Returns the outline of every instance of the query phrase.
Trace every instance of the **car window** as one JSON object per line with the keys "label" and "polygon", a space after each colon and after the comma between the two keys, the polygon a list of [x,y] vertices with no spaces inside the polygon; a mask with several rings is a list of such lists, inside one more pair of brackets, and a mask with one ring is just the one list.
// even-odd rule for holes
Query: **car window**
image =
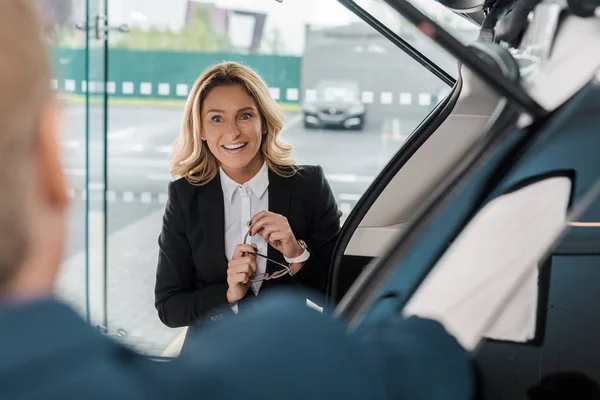
{"label": "car window", "polygon": [[[422,32],[400,15],[386,3],[382,0],[355,0],[357,4],[379,20],[388,28],[410,44],[414,48],[443,69],[449,74],[456,78],[458,74],[455,59],[448,53],[436,44]],[[457,39],[466,44],[477,39],[479,27],[471,21],[456,14],[434,0],[410,0],[410,3],[449,32]]]}

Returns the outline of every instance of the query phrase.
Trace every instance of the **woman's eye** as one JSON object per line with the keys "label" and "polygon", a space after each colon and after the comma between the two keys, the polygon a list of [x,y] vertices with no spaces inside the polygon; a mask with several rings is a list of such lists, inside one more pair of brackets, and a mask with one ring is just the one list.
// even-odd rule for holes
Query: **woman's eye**
{"label": "woman's eye", "polygon": [[213,118],[212,116],[212,121],[215,122],[222,122],[222,118],[219,116],[214,116]]}
{"label": "woman's eye", "polygon": [[240,116],[240,119],[245,120],[249,119],[253,116],[249,113],[245,113]]}

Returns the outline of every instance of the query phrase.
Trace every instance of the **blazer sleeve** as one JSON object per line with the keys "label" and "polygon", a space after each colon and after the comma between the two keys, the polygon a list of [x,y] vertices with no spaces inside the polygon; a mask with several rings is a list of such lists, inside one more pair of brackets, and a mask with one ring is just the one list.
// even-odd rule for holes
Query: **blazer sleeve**
{"label": "blazer sleeve", "polygon": [[226,294],[227,284],[214,284],[202,286],[195,278],[195,268],[192,258],[192,253],[186,234],[186,220],[180,208],[174,183],[169,183],[169,196],[164,213],[162,229],[158,240],[159,248],[155,290],[155,304],[159,317],[164,324],[172,328],[193,325],[197,323],[199,319],[211,310],[227,304]]}
{"label": "blazer sleeve", "polygon": [[311,188],[308,192],[312,194],[312,208],[307,210],[312,214],[308,219],[310,223],[308,238],[298,238],[306,242],[310,252],[310,257],[302,268],[292,278],[295,283],[308,287],[321,293],[325,293],[332,256],[340,231],[340,219],[342,214],[337,205],[335,197],[322,167],[316,165],[314,179],[310,182]]}

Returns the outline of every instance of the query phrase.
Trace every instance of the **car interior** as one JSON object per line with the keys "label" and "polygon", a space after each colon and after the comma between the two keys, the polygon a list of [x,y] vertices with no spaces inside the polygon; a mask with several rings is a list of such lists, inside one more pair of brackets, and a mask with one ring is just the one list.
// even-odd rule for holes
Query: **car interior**
{"label": "car interior", "polygon": [[[435,287],[433,270],[450,265],[443,262],[468,226],[497,199],[557,174],[567,176],[571,184],[568,209],[550,214],[568,222],[568,232],[548,236],[534,260],[535,268],[512,282],[529,282],[529,301],[534,298],[533,332],[518,340],[490,333],[501,316],[510,324],[509,308],[518,308],[520,286],[497,303],[486,325],[479,327],[477,345],[471,349],[480,379],[478,398],[493,399],[535,398],[535,388],[545,376],[561,372],[576,372],[600,382],[600,355],[594,340],[598,333],[600,271],[600,199],[598,193],[600,135],[596,134],[600,119],[600,52],[591,50],[600,48],[600,17],[588,12],[599,5],[544,2],[440,1],[448,8],[482,25],[479,40],[464,46],[443,34],[444,30],[405,1],[386,0],[391,12],[397,12],[415,24],[425,22],[434,28],[433,40],[459,59],[459,76],[450,93],[415,130],[361,198],[345,222],[334,256],[328,294],[340,314],[358,325],[401,310],[429,315],[446,300],[437,292],[437,303],[416,305],[430,287]],[[519,211],[561,195],[553,191],[532,195]],[[521,251],[518,243],[509,242],[503,252],[516,251],[510,265],[536,247],[532,243]],[[489,253],[477,261],[481,267],[503,258]],[[505,219],[532,217],[537,206],[525,214],[506,212]],[[530,235],[527,240],[542,237],[550,228]],[[549,215],[543,215],[534,225],[549,221]],[[467,329],[467,321],[456,329]],[[488,241],[502,240],[492,235]],[[525,232],[523,225],[516,232]]]}

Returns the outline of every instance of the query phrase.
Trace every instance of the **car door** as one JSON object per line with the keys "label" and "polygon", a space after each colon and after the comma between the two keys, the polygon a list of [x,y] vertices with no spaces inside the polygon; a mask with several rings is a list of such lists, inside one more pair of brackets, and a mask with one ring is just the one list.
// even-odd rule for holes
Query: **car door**
{"label": "car door", "polygon": [[[555,51],[544,63],[543,73],[519,91],[527,97],[533,95],[548,113],[532,118],[539,123],[518,125],[515,103],[500,98],[494,115],[480,132],[479,140],[469,147],[429,192],[418,198],[420,206],[384,246],[384,251],[370,253],[374,258],[341,302],[338,312],[350,320],[352,326],[398,312],[407,306],[427,283],[442,259],[471,224],[490,204],[535,182],[559,175],[566,177],[573,183],[566,220],[572,229],[567,236],[556,237],[556,242],[547,244],[549,253],[537,258],[539,276],[535,276],[536,307],[534,340],[521,342],[511,340],[487,340],[473,352],[481,380],[479,397],[498,399],[526,398],[528,391],[541,393],[559,384],[575,390],[587,388],[592,396],[597,385],[592,381],[600,378],[595,361],[598,355],[595,350],[597,303],[594,299],[598,282],[596,278],[599,227],[597,221],[600,204],[598,199],[600,168],[591,149],[597,148],[600,138],[595,132],[599,104],[598,79],[588,72],[577,82],[573,79],[544,98],[539,90],[567,64],[575,66],[576,58],[564,58],[565,53],[582,54],[585,49],[574,49],[573,43],[580,39],[586,22],[567,18],[555,42]],[[398,199],[400,191],[393,191],[393,177],[364,209],[355,209],[349,219],[356,216],[354,232],[344,232],[338,247],[336,273],[343,276],[346,257],[365,248],[369,238],[377,243],[374,225],[364,221],[367,214],[379,212],[391,215],[393,204],[381,201],[387,190]],[[497,60],[501,51],[493,46],[485,46],[471,51],[484,53]],[[594,59],[580,66],[582,71],[595,71],[600,65],[600,60]],[[501,307],[506,308],[515,297],[513,292]],[[505,248],[505,254],[510,254],[517,244]],[[409,163],[410,159],[393,176],[398,176]],[[443,132],[445,121],[436,129]],[[496,221],[497,226],[504,225],[503,221]],[[379,202],[379,210],[372,211]],[[518,258],[510,265],[518,265]],[[515,216],[506,214],[508,220]]]}
{"label": "car door", "polygon": [[[348,213],[333,257],[328,292],[329,297],[334,304],[339,301],[368,263],[383,253],[394,237],[402,231],[419,206],[420,197],[431,191],[436,181],[447,173],[451,165],[456,162],[469,147],[480,138],[484,126],[490,122],[502,108],[503,99],[467,69],[463,68],[455,59],[441,49],[433,47],[431,41],[420,32],[407,27],[406,20],[400,29],[392,30],[393,24],[375,18],[373,14],[388,16],[395,13],[389,6],[377,8],[370,7],[367,1],[344,1],[345,5],[375,29],[381,32],[407,54],[414,56],[424,65],[418,68],[433,70],[439,80],[446,83],[445,94],[428,114],[415,126],[393,157],[389,160]],[[497,67],[501,73],[514,78],[518,74],[514,60],[501,58]],[[408,75],[416,66],[406,67],[406,63],[398,65],[396,75]],[[455,30],[465,38],[476,39],[476,31]],[[403,106],[396,105],[396,114],[401,121],[407,119]],[[427,79],[436,79],[431,72]]]}

